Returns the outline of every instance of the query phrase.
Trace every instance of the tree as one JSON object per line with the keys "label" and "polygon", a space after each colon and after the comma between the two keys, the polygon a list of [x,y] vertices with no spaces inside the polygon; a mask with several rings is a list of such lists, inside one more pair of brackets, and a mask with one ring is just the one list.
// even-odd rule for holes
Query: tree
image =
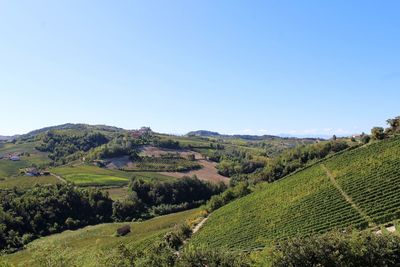
{"label": "tree", "polygon": [[369,143],[370,139],[371,139],[369,135],[364,134],[363,136],[362,134],[361,141],[364,145],[365,144]]}
{"label": "tree", "polygon": [[389,119],[386,121],[387,123],[390,127],[386,129],[386,131],[385,132],[391,135],[391,134],[395,134],[400,132],[400,116],[398,116],[392,119]]}
{"label": "tree", "polygon": [[373,129],[372,127],[371,134],[373,139],[376,140],[381,140],[385,138],[384,129],[381,127],[374,127]]}
{"label": "tree", "polygon": [[335,135],[333,135],[332,140],[336,141],[337,140],[337,136]]}

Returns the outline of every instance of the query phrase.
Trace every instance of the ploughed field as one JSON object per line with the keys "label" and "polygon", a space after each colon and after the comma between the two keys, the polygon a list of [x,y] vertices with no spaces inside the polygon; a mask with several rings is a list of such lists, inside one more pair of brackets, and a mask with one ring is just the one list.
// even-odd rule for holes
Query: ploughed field
{"label": "ploughed field", "polygon": [[256,192],[233,202],[213,212],[201,230],[189,241],[195,245],[205,245],[216,248],[223,246],[233,249],[244,250],[250,250],[265,247],[275,241],[294,236],[302,236],[313,233],[323,233],[333,229],[344,229],[348,227],[364,229],[400,219],[400,138],[396,137],[344,152],[291,175],[275,183],[260,185]]}

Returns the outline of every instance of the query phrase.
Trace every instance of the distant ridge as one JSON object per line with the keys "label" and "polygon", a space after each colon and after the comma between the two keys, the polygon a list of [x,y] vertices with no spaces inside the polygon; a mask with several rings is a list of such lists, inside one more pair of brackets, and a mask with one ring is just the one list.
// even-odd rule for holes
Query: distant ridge
{"label": "distant ridge", "polygon": [[19,136],[16,135],[12,136],[4,136],[0,135],[0,141],[6,141],[11,140]]}
{"label": "distant ridge", "polygon": [[192,131],[186,134],[188,136],[192,136],[209,137],[217,137],[222,135],[220,133],[206,130],[198,130],[196,131]]}
{"label": "distant ridge", "polygon": [[205,130],[198,130],[196,131],[192,131],[186,134],[188,136],[209,137],[228,138],[234,138],[247,140],[254,141],[266,140],[277,139],[298,139],[317,140],[321,140],[321,138],[307,137],[284,136],[270,135],[248,135],[232,134],[234,135],[220,134],[221,133]]}
{"label": "distant ridge", "polygon": [[83,130],[81,131],[88,130],[99,130],[113,132],[119,132],[126,131],[124,129],[112,126],[102,125],[93,125],[78,123],[79,124],[69,123],[65,123],[67,124],[58,125],[54,126],[46,127],[28,132],[27,134],[21,135],[22,138],[35,136],[48,131],[55,130],[66,130],[70,129],[77,130]]}

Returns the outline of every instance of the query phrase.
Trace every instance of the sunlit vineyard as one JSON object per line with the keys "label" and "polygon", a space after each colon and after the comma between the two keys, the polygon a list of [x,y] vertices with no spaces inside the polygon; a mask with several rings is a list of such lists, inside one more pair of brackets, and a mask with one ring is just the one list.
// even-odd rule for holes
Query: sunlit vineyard
{"label": "sunlit vineyard", "polygon": [[400,218],[400,137],[391,139],[373,144],[344,154],[336,158],[326,162],[326,166],[332,171],[340,185],[358,206],[373,219],[375,223],[380,224],[395,219]]}
{"label": "sunlit vineyard", "polygon": [[[334,229],[344,229],[350,227],[360,229],[365,229],[371,225],[370,217],[373,223],[379,224],[400,218],[400,138],[393,138],[340,154],[288,177],[278,182],[262,185],[255,193],[231,203],[214,212],[201,230],[191,239],[194,244],[207,244],[212,247],[225,246],[232,249],[251,249],[266,246],[272,242],[292,236],[301,236],[313,233],[321,233]],[[334,185],[327,174],[325,167],[330,171],[344,191],[358,208],[354,208]]]}

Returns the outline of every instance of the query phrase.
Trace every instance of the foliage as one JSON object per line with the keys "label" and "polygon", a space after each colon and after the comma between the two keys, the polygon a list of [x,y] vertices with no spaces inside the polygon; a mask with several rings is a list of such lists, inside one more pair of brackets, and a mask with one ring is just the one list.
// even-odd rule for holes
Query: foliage
{"label": "foliage", "polygon": [[209,199],[213,194],[219,193],[225,189],[225,187],[222,183],[217,185],[212,183],[202,181],[194,177],[185,177],[176,181],[168,182],[156,182],[146,181],[139,179],[134,179],[129,187],[146,206],[154,206],[162,204],[177,204]]}
{"label": "foliage", "polygon": [[[207,244],[210,248],[226,247],[238,249],[251,249],[271,245],[274,241],[296,236],[305,236],[315,233],[323,233],[336,228],[343,229],[350,227],[361,229],[368,227],[371,218],[373,223],[378,224],[383,223],[400,218],[399,207],[400,199],[400,190],[398,186],[400,179],[400,137],[395,137],[347,151],[336,155],[293,174],[277,182],[269,184],[259,184],[253,193],[230,203],[214,211],[200,232],[195,235],[190,242],[195,246]],[[366,216],[361,214],[350,205],[332,183],[322,164],[329,169],[339,185]]]}
{"label": "foliage", "polygon": [[371,135],[374,140],[381,140],[385,138],[385,136],[384,129],[381,127],[375,127],[371,129]]}
{"label": "foliage", "polygon": [[132,159],[138,159],[138,147],[143,144],[142,139],[137,139],[133,138],[128,134],[123,134],[125,135],[120,135],[109,142],[92,150],[89,154],[88,157],[92,159],[100,159],[111,158],[115,157],[128,156]]}
{"label": "foliage", "polygon": [[111,220],[112,208],[112,201],[100,191],[92,189],[88,190],[77,189],[70,185],[55,185],[53,186],[43,187],[37,186],[26,191],[13,190],[5,191],[0,191],[0,249],[12,250],[20,247],[38,237],[56,233],[66,229],[73,229],[90,224],[94,224]]}
{"label": "foliage", "polygon": [[207,205],[207,209],[210,213],[211,212],[229,203],[234,200],[245,196],[251,193],[248,183],[244,182],[242,182],[234,186],[229,188],[222,193],[221,194],[212,196],[210,200],[208,201]]}
{"label": "foliage", "polygon": [[349,267],[368,266],[400,266],[400,237],[393,235],[379,235],[369,232],[361,233],[345,234],[338,232],[332,232],[321,236],[315,235],[308,237],[294,238],[277,244],[271,253],[271,262],[273,267],[302,266],[345,266]]}
{"label": "foliage", "polygon": [[244,254],[237,253],[228,251],[223,249],[211,249],[203,247],[197,247],[189,246],[183,250],[180,257],[175,266],[180,267],[192,266],[195,267],[206,267],[204,266],[213,267],[245,267],[250,266]]}
{"label": "foliage", "polygon": [[101,254],[99,260],[101,266],[125,266],[130,267],[143,266],[158,266],[162,267],[169,266],[184,267],[191,266],[206,267],[204,266],[217,267],[245,267],[249,266],[245,260],[244,255],[236,253],[229,252],[225,250],[212,250],[204,248],[195,248],[191,246],[184,248],[182,251],[178,252],[185,240],[189,238],[191,234],[191,230],[187,224],[181,224],[175,226],[173,230],[165,234],[162,239],[154,243],[145,250],[130,249],[125,245],[121,245],[114,249]]}
{"label": "foliage", "polygon": [[[119,257],[120,253],[114,253],[122,242],[127,251],[135,250],[140,251],[146,251],[155,244],[159,242],[168,232],[175,231],[178,225],[184,225],[186,221],[192,221],[200,215],[200,210],[196,209],[158,217],[148,220],[140,222],[109,223],[90,226],[80,229],[72,231],[65,231],[59,234],[44,237],[33,241],[25,249],[12,254],[5,255],[5,259],[16,266],[30,266],[35,267],[40,265],[32,263],[33,257],[54,257],[58,254],[67,256],[72,259],[71,265],[88,267],[107,266],[133,266],[131,265],[123,265],[118,264],[112,259],[109,260],[110,264],[103,264],[109,256],[112,258],[120,258],[123,263],[127,260],[123,257]],[[130,224],[131,232],[123,237],[117,237],[115,233],[117,229],[126,224]],[[52,250],[54,246],[55,250],[53,254]],[[58,250],[62,247],[63,251]],[[49,249],[47,253],[45,249]]]}
{"label": "foliage", "polygon": [[63,164],[70,160],[76,159],[80,157],[78,153],[74,158],[73,154],[80,152],[86,152],[93,148],[97,147],[106,143],[109,141],[107,137],[99,132],[89,133],[86,132],[82,133],[73,132],[71,133],[66,131],[62,132],[52,131],[48,131],[40,136],[41,143],[36,147],[39,151],[50,152],[49,158],[56,162]]}
{"label": "foliage", "polygon": [[159,182],[147,181],[140,178],[133,179],[128,186],[132,194],[126,200],[120,201],[116,201],[113,206],[113,218],[118,221],[131,220],[135,218],[165,214],[170,212],[174,212],[193,207],[198,206],[203,203],[214,195],[223,191],[226,187],[222,184],[217,185],[207,182],[201,181],[195,177],[185,177],[181,179],[169,182]]}
{"label": "foliage", "polygon": [[257,181],[265,181],[272,182],[276,180],[280,179],[289,174],[305,166],[311,161],[322,159],[332,153],[336,153],[344,150],[350,147],[345,141],[332,141],[330,142],[325,142],[309,145],[299,146],[295,148],[284,151],[280,156],[269,162],[262,172],[256,173],[253,178]]}
{"label": "foliage", "polygon": [[167,139],[165,140],[161,139],[163,140],[158,140],[154,142],[154,145],[162,148],[173,149],[180,149],[181,147],[179,141],[171,140],[173,139]]}

